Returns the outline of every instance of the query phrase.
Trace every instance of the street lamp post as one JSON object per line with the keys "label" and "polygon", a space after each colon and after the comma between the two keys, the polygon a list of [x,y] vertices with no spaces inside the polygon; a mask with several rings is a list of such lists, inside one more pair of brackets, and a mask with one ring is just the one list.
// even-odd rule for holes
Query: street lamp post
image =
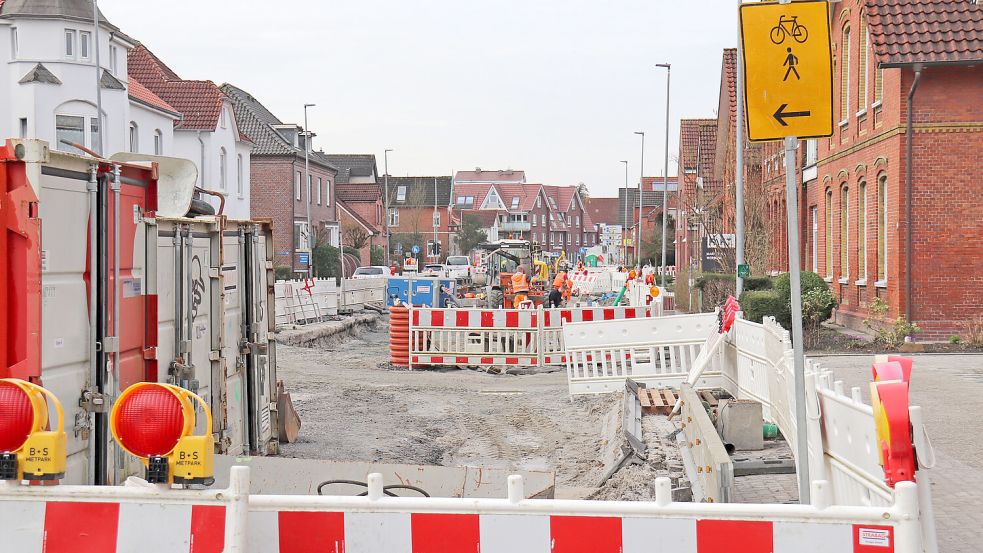
{"label": "street lamp post", "polygon": [[384,199],[384,230],[386,238],[386,244],[385,259],[387,267],[391,265],[390,251],[391,249],[391,240],[389,224],[389,216],[388,212],[389,208],[388,193],[388,153],[394,151],[391,149],[385,149],[384,154],[384,172],[385,170],[383,191]]}
{"label": "street lamp post", "polygon": [[626,233],[629,216],[629,210],[628,206],[629,202],[628,195],[628,178],[629,162],[626,160],[619,161],[624,164],[625,170],[625,190],[624,223],[622,235],[622,265],[628,265],[628,258]]}
{"label": "street lamp post", "polygon": [[669,151],[669,132],[670,124],[669,99],[671,72],[671,64],[667,63],[656,64],[656,68],[665,68],[667,72],[666,105],[664,175],[662,231],[661,272],[660,286],[664,289],[665,285],[667,268],[666,257],[666,244],[667,224],[669,207],[668,196],[668,173]]}
{"label": "street lamp post", "polygon": [[311,134],[308,129],[308,108],[316,106],[314,104],[304,104],[304,131],[305,137],[304,146],[305,168],[305,178],[307,185],[306,214],[308,241],[308,278],[313,278],[313,229],[311,223],[311,177],[309,171],[309,157]]}
{"label": "street lamp post", "polygon": [[641,131],[637,131],[633,134],[640,135],[641,139],[640,176],[638,187],[638,220],[635,233],[635,249],[636,255],[635,264],[639,269],[636,273],[638,281],[642,279],[641,270],[641,234],[643,203],[644,156],[645,140],[645,132]]}

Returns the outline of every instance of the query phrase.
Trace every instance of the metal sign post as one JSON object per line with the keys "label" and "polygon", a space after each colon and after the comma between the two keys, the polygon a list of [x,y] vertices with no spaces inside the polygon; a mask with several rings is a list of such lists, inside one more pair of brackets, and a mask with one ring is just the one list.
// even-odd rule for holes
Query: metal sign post
{"label": "metal sign post", "polygon": [[741,4],[739,8],[740,17],[743,88],[749,140],[755,141],[784,140],[788,244],[795,395],[797,471],[800,503],[810,503],[809,448],[807,426],[803,342],[796,157],[798,139],[832,136],[832,59],[829,26],[829,7],[827,0],[781,1],[777,2]]}

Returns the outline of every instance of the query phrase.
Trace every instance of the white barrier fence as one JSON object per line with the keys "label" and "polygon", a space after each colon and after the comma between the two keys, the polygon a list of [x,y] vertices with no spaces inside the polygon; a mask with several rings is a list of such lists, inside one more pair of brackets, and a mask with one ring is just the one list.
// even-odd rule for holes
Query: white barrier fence
{"label": "white barrier fence", "polygon": [[562,326],[571,322],[656,318],[659,310],[647,307],[573,307],[556,309],[450,309],[414,308],[410,310],[410,367],[433,365],[528,366],[563,365],[566,361]]}
{"label": "white barrier fence", "polygon": [[733,463],[704,406],[703,402],[692,386],[683,382],[680,387],[681,419],[682,432],[680,438],[684,454],[684,464],[693,464],[687,467],[688,472],[696,475],[696,479],[692,481],[694,500],[710,502],[729,502],[734,477]]}
{"label": "white barrier fence", "polygon": [[[792,348],[788,333],[770,317],[762,325],[738,318],[729,333],[717,334],[716,314],[663,317],[649,321],[612,321],[566,325],[563,330],[568,348],[568,386],[571,394],[619,391],[628,377],[647,386],[676,385],[688,379],[700,388],[722,388],[738,399],[750,399],[762,404],[764,418],[775,422],[795,454],[797,446]],[[834,503],[838,505],[869,506],[890,505],[897,492],[886,485],[881,465],[872,407],[863,402],[860,388],[854,388],[848,396],[841,382],[834,382],[831,372],[812,360],[806,359],[807,434],[809,445],[808,461],[811,479],[829,482]],[[930,467],[931,447],[927,442],[919,408],[911,407],[911,422],[921,467]],[[926,551],[934,551],[934,520],[925,518]],[[924,512],[931,512],[930,488],[922,485],[920,504]],[[666,361],[665,351],[674,352],[677,359]],[[603,364],[604,359],[619,360],[614,364]],[[928,476],[923,469],[919,474],[927,482]]]}
{"label": "white barrier fence", "polygon": [[336,279],[317,279],[278,281],[274,285],[276,306],[276,327],[293,324],[306,324],[323,320],[324,317],[336,315],[340,312],[360,311],[368,303],[385,301],[385,279],[345,279],[343,283],[344,294]]}
{"label": "white barrier fence", "polygon": [[828,484],[814,481],[811,505],[673,503],[669,478],[656,478],[654,502],[632,502],[524,499],[522,477],[510,476],[507,499],[474,499],[385,497],[382,475],[370,473],[365,497],[250,495],[250,473],[247,467],[232,467],[227,489],[199,491],[167,490],[145,485],[120,487],[68,486],[0,486],[0,531],[11,551],[81,551],[162,553],[176,551],[244,553],[301,553],[325,551],[355,553],[481,552],[486,553],[639,553],[655,551],[698,553],[739,550],[784,553],[917,553],[921,551],[916,484],[899,483],[890,506],[833,506]]}

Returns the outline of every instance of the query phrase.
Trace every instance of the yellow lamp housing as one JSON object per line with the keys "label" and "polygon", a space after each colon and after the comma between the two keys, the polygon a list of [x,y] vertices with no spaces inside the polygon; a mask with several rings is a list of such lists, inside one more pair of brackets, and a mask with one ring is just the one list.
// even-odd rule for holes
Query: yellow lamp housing
{"label": "yellow lamp housing", "polygon": [[[0,381],[12,384],[22,390],[28,396],[33,412],[33,424],[24,443],[11,454],[15,463],[14,470],[0,470],[0,479],[13,480],[43,481],[58,480],[64,478],[66,467],[67,436],[64,430],[64,417],[62,407],[56,396],[48,390],[38,385],[20,379],[8,378]],[[58,416],[57,429],[48,431],[48,400],[54,406]]]}
{"label": "yellow lamp housing", "polygon": [[[139,458],[147,469],[146,473],[148,482],[159,484],[200,485],[210,485],[214,483],[214,451],[215,445],[212,433],[212,419],[209,407],[201,397],[183,388],[168,384],[143,382],[132,385],[121,394],[115,403],[111,415],[110,429],[115,440],[126,452]],[[183,423],[180,436],[173,447],[168,451],[155,454],[143,454],[133,451],[127,446],[125,437],[121,437],[120,415],[128,397],[148,388],[165,389],[176,398],[180,404]],[[204,435],[191,435],[197,425],[194,401],[202,406],[206,419]]]}

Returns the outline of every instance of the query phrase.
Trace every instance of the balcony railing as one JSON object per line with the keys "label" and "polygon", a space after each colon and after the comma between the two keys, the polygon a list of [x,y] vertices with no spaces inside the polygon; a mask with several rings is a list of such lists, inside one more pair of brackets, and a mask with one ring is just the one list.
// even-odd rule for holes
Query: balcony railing
{"label": "balcony railing", "polygon": [[509,221],[507,222],[499,223],[499,230],[505,232],[527,232],[531,230],[531,222],[521,222]]}

